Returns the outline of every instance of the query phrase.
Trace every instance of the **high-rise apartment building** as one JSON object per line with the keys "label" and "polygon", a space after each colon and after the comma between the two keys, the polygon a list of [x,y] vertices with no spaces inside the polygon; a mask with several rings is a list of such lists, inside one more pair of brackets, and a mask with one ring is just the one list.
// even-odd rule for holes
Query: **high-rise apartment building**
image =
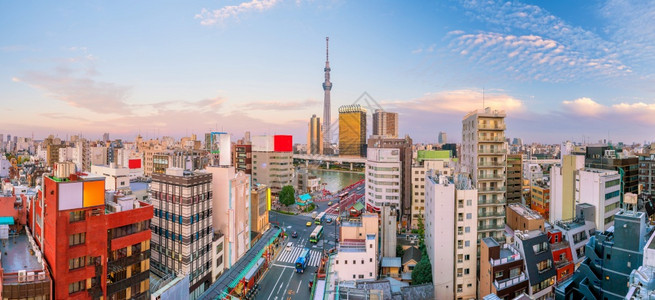
{"label": "high-rise apartment building", "polygon": [[639,184],[642,188],[642,193],[652,198],[655,194],[655,154],[646,154],[638,156],[639,163],[638,172],[638,176]]}
{"label": "high-rise apartment building", "polygon": [[506,194],[507,204],[512,203],[522,203],[522,187],[523,183],[522,168],[522,154],[511,154],[507,156],[506,182],[507,188]]}
{"label": "high-rise apartment building", "polygon": [[35,243],[41,248],[45,259],[51,267],[51,273],[54,284],[53,299],[96,299],[101,297],[105,299],[149,299],[150,255],[150,241],[151,237],[150,222],[153,216],[153,208],[150,204],[136,200],[129,195],[113,193],[106,195],[104,178],[100,177],[83,175],[73,172],[74,166],[57,166],[54,176],[43,176],[42,197],[32,202],[29,219],[34,220],[32,231]]}
{"label": "high-rise apartment building", "polygon": [[264,184],[270,187],[272,195],[277,196],[283,187],[287,185],[293,185],[293,167],[292,136],[288,135],[276,135],[272,136],[253,136],[252,141],[252,163],[253,161],[252,180],[253,184]]}
{"label": "high-rise apartment building", "polygon": [[397,210],[401,210],[401,171],[400,150],[392,148],[371,148],[368,149],[365,174],[366,184],[365,189],[366,193],[365,197],[367,210],[374,210],[379,212],[383,206],[387,206]]}
{"label": "high-rise apartment building", "polygon": [[400,139],[396,138],[390,138],[374,135],[369,138],[368,143],[368,148],[397,149],[398,151],[398,157],[400,161],[400,206],[398,207],[403,227],[407,227],[411,221],[411,201],[412,183],[411,179],[412,157],[412,139],[408,136]]}
{"label": "high-rise apartment building", "polygon": [[156,212],[152,224],[153,231],[152,242],[153,251],[151,264],[153,272],[161,276],[174,272],[178,274],[188,274],[190,283],[190,298],[195,299],[207,289],[212,283],[212,261],[213,257],[212,244],[213,239],[212,220],[212,174],[202,171],[191,172],[176,168],[169,168],[165,174],[154,173],[152,177],[151,190],[151,200]]}
{"label": "high-rise apartment building", "polygon": [[460,174],[455,178],[448,175],[440,175],[430,169],[425,176],[426,207],[425,216],[425,239],[426,251],[430,259],[436,299],[471,299],[476,298],[477,250],[477,193],[467,175]]}
{"label": "high-rise apartment building", "polygon": [[635,156],[627,157],[617,153],[618,151],[612,147],[607,145],[590,145],[586,147],[585,162],[585,167],[592,168],[618,171],[623,174],[622,179],[625,193],[638,193],[639,175],[639,159]]}
{"label": "high-rise apartment building", "polygon": [[308,126],[307,143],[307,154],[314,155],[323,155],[323,132],[322,128],[321,119],[313,114]]}
{"label": "high-rise apartment building", "polygon": [[474,184],[478,191],[478,207],[490,216],[478,219],[478,240],[488,236],[494,237],[498,240],[502,240],[505,226],[505,217],[501,214],[506,203],[506,158],[507,148],[504,134],[505,126],[504,119],[506,115],[504,111],[487,109],[474,111],[465,116],[463,122],[461,158],[463,169],[471,174]]}
{"label": "high-rise apartment building", "polygon": [[376,109],[373,115],[372,122],[373,122],[372,129],[372,135],[382,136],[392,138],[398,138],[398,113],[390,112],[385,111],[381,109]]}
{"label": "high-rise apartment building", "polygon": [[339,107],[339,156],[351,156],[364,157],[366,154],[366,132],[367,128],[366,119],[366,109],[359,105],[348,105]]}

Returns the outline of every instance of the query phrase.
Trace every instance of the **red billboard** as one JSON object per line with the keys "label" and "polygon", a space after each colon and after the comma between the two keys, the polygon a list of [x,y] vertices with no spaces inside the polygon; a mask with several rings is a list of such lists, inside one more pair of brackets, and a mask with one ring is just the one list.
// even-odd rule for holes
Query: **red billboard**
{"label": "red billboard", "polygon": [[274,135],[274,151],[277,152],[291,152],[293,151],[293,147],[292,136],[290,135]]}
{"label": "red billboard", "polygon": [[128,165],[129,163],[129,169],[137,169],[141,168],[141,159],[129,159]]}

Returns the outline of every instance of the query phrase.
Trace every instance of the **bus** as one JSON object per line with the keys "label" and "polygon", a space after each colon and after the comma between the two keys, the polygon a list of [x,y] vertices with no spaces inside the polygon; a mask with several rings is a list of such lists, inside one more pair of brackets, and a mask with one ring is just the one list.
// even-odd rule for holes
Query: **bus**
{"label": "bus", "polygon": [[323,226],[319,225],[320,226],[317,226],[311,234],[310,237],[310,242],[313,243],[317,243],[320,239],[322,235],[323,230]]}
{"label": "bus", "polygon": [[315,219],[315,224],[319,224],[320,225],[324,220],[325,216],[325,212],[321,212]]}
{"label": "bus", "polygon": [[301,252],[299,257],[297,258],[295,266],[296,266],[296,272],[299,273],[303,273],[305,269],[310,258],[310,249],[308,248],[304,248]]}

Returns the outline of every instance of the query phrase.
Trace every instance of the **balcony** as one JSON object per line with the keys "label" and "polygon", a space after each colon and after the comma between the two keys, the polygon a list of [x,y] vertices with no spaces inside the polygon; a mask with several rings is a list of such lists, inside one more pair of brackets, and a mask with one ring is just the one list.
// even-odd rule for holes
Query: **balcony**
{"label": "balcony", "polygon": [[478,129],[493,130],[505,130],[506,128],[506,124],[478,124]]}
{"label": "balcony", "polygon": [[501,212],[492,212],[478,213],[478,219],[483,218],[503,217],[505,217],[505,212],[503,211]]}
{"label": "balcony", "polygon": [[128,267],[146,259],[150,259],[151,250],[149,249],[140,253],[110,261],[108,263],[108,271],[116,273]]}
{"label": "balcony", "polygon": [[501,180],[505,179],[505,176],[498,174],[489,174],[485,175],[478,175],[477,180],[478,178],[478,181],[497,180]]}
{"label": "balcony", "polygon": [[505,225],[503,224],[491,224],[493,225],[478,226],[478,232],[482,231],[501,230],[505,229]]}
{"label": "balcony", "polygon": [[478,162],[478,168],[490,168],[505,167],[506,163],[505,161],[500,161],[502,162]]}
{"label": "balcony", "polygon": [[478,142],[505,142],[505,138],[504,137],[488,136],[478,136]]}
{"label": "balcony", "polygon": [[489,200],[478,200],[478,206],[493,205],[505,204],[506,203],[500,200],[491,200],[487,199]]}
{"label": "balcony", "polygon": [[494,280],[494,284],[496,288],[497,291],[503,290],[523,282],[527,280],[528,278],[523,272],[520,276],[508,279],[500,282],[496,280]]}
{"label": "balcony", "polygon": [[504,187],[484,187],[478,188],[478,192],[505,192],[506,190],[507,189],[503,186]]}
{"label": "balcony", "polygon": [[504,149],[498,149],[480,148],[482,149],[478,149],[478,155],[499,155],[506,154],[508,150]]}

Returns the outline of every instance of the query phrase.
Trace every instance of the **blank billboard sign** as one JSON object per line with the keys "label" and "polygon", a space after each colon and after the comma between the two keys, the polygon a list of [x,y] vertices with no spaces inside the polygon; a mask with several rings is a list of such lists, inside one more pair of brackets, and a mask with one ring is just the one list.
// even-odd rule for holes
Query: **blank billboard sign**
{"label": "blank billboard sign", "polygon": [[141,168],[141,159],[129,159],[128,163],[129,169],[137,169]]}
{"label": "blank billboard sign", "polygon": [[84,182],[84,189],[83,196],[84,194],[83,203],[83,207],[89,207],[101,205],[104,205],[104,199],[105,193],[104,195],[105,190],[104,189],[105,185],[103,179],[98,181],[92,181]]}
{"label": "blank billboard sign", "polygon": [[274,138],[274,151],[277,152],[291,152],[293,151],[293,147],[292,136],[290,135],[275,135]]}
{"label": "blank billboard sign", "polygon": [[83,182],[73,182],[71,183],[62,183],[58,184],[59,210],[79,209],[83,207]]}

